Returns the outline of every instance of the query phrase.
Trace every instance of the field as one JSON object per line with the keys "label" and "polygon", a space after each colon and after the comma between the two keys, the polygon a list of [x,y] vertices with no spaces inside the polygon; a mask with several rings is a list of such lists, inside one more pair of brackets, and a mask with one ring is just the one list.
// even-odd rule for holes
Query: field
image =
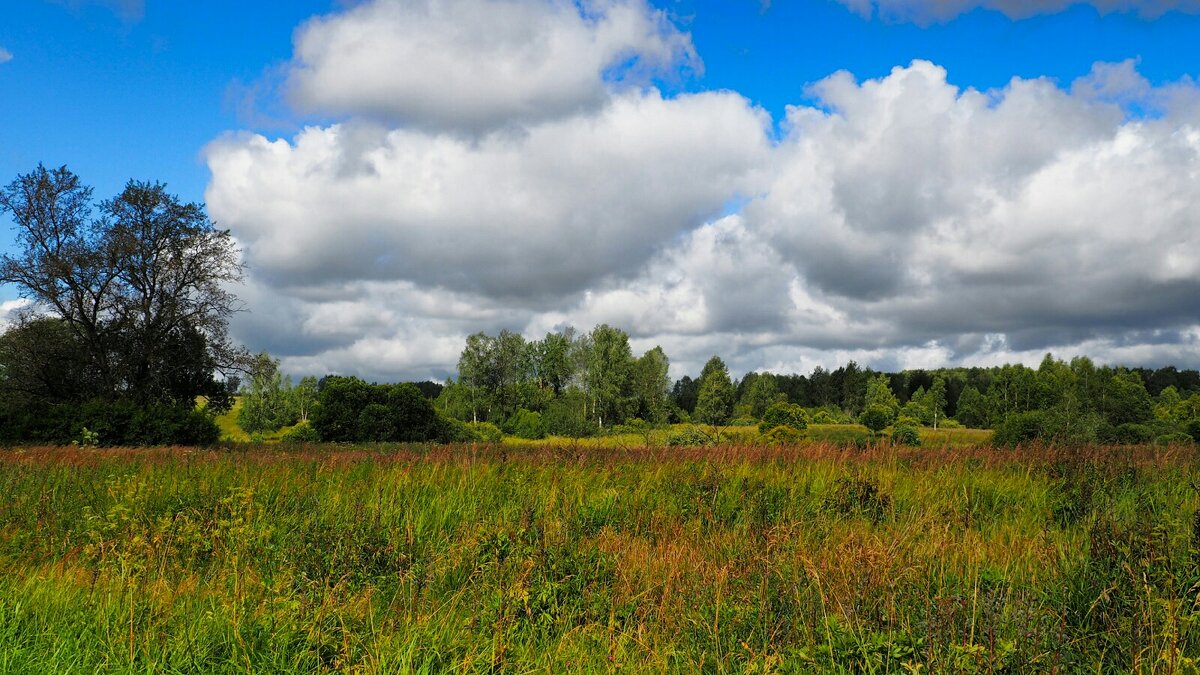
{"label": "field", "polygon": [[30,448],[0,451],[0,672],[659,672],[1197,672],[1200,568],[1200,467],[1194,447],[1086,448],[867,448],[812,442],[797,447],[719,446],[714,448],[513,446],[356,448],[263,446],[229,450]]}

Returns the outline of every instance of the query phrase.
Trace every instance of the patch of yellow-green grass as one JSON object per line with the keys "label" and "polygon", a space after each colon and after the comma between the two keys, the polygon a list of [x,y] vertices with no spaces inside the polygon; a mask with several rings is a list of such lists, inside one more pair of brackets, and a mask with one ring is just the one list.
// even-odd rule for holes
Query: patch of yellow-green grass
{"label": "patch of yellow-green grass", "polygon": [[237,424],[237,418],[242,406],[242,396],[235,396],[233,406],[225,413],[216,417],[216,422],[221,431],[221,441],[248,442],[250,439],[249,435],[240,428]]}
{"label": "patch of yellow-green grass", "polygon": [[[718,428],[710,425],[688,424],[674,424],[666,427],[637,432],[609,434],[585,438],[574,438],[563,436],[551,436],[535,440],[506,436],[503,443],[512,446],[575,446],[589,448],[622,448],[668,445],[672,434],[681,434],[693,429],[699,430],[722,443],[756,444],[762,440],[755,426],[723,426]],[[987,444],[993,433],[989,430],[959,428],[955,429],[943,429],[921,428],[919,433],[924,444],[935,447],[973,447]],[[816,443],[855,444],[869,442],[871,438],[870,430],[859,424],[811,424],[805,434],[807,442]]]}
{"label": "patch of yellow-green grass", "polygon": [[276,443],[288,432],[293,428],[290,426],[284,427],[274,432],[262,435],[261,439],[253,438],[237,425],[237,418],[242,406],[242,396],[235,396],[233,406],[225,413],[216,417],[216,422],[221,432],[221,441],[226,442],[247,443],[253,441],[259,441],[267,443]]}
{"label": "patch of yellow-green grass", "polygon": [[981,446],[989,443],[993,434],[992,430],[963,428],[947,429],[943,428],[937,429],[923,427],[919,431],[923,444],[930,445],[937,447],[943,446],[950,447],[968,447]]}

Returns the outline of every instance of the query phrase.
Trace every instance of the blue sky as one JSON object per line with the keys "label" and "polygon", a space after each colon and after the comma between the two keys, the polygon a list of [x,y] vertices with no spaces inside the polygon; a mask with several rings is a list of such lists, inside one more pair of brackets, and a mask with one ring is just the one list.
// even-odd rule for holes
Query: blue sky
{"label": "blue sky", "polygon": [[[246,128],[281,134],[309,120],[280,106],[270,91],[271,71],[292,57],[292,31],[308,18],[339,9],[341,2],[303,0],[275,3],[213,1],[184,3],[149,0],[137,16],[129,16],[118,3],[28,1],[11,3],[0,26],[0,45],[14,56],[0,70],[1,176],[11,177],[40,163],[69,165],[105,194],[115,192],[130,178],[163,180],[183,197],[200,201],[209,176],[199,150],[221,132]],[[1129,12],[1103,15],[1088,4],[1015,22],[999,12],[979,8],[952,20],[927,26],[863,18],[833,0],[778,0],[765,9],[758,0],[678,0],[657,3],[690,32],[705,69],[701,76],[663,83],[666,88],[736,90],[781,118],[787,105],[805,101],[805,86],[841,69],[863,78],[879,77],[915,59],[927,59],[946,67],[954,84],[985,89],[1004,86],[1012,77],[1053,77],[1065,84],[1087,73],[1094,62],[1139,59],[1139,72],[1157,84],[1200,73],[1200,16],[1176,13],[1151,21]],[[263,87],[257,103],[269,120],[239,113],[239,103],[255,85]]]}
{"label": "blue sky", "polygon": [[[106,197],[130,178],[160,180],[185,199],[209,202],[213,215],[245,242],[249,268],[248,313],[234,328],[252,349],[272,349],[296,370],[354,372],[382,377],[445,375],[465,333],[507,327],[531,334],[565,324],[610,320],[630,330],[638,344],[674,347],[678,368],[687,369],[724,344],[736,368],[802,369],[851,357],[883,367],[1028,359],[1043,349],[1096,350],[1101,358],[1154,362],[1189,354],[1196,327],[1180,318],[1196,307],[1187,297],[1196,274],[1186,260],[1156,293],[1181,299],[1155,313],[1094,307],[1101,297],[1077,299],[1089,311],[1054,321],[1055,307],[1023,307],[1006,320],[941,321],[929,307],[1009,298],[1002,296],[933,296],[932,269],[880,270],[897,262],[883,253],[873,262],[844,250],[836,274],[857,279],[842,284],[802,250],[822,243],[833,250],[876,225],[804,215],[783,223],[778,214],[808,212],[771,196],[807,188],[785,183],[783,164],[817,161],[805,141],[835,143],[836,131],[791,130],[783,123],[789,106],[837,120],[844,106],[848,123],[870,118],[867,81],[901,83],[888,75],[918,59],[934,66],[904,72],[955,99],[958,110],[915,110],[921,128],[936,128],[973,113],[963,89],[991,90],[994,104],[1028,105],[1006,88],[1012,79],[1048,78],[1067,99],[1051,108],[1027,108],[1026,116],[1062,115],[1060,137],[1085,126],[1094,134],[1038,159],[997,157],[977,162],[1020,162],[986,172],[963,190],[1007,193],[988,181],[1029,169],[1023,191],[1054,174],[1053,160],[1132,131],[1146,109],[1165,120],[1154,133],[1177,137],[1194,122],[1191,103],[1169,107],[1161,101],[1190,96],[1200,65],[1200,16],[1178,11],[1144,17],[1136,0],[1115,3],[1127,11],[1102,13],[1090,4],[1045,3],[1047,12],[1014,19],[1002,12],[1007,0],[949,3],[885,0],[886,16],[867,16],[836,0],[663,0],[653,5],[605,0],[586,10],[540,0],[476,1],[479,10],[541,12],[553,21],[619,6],[660,27],[664,41],[627,47],[644,58],[665,41],[696,54],[691,60],[674,52],[633,95],[626,85],[582,93],[574,107],[537,115],[515,114],[483,93],[471,101],[388,108],[387,97],[425,98],[419,83],[388,83],[389,72],[347,74],[368,98],[302,83],[303,72],[324,67],[298,55],[299,28],[316,15],[335,28],[406,2],[166,2],[158,0],[27,0],[6,6],[0,40],[0,177],[12,177],[40,163],[68,165]],[[337,260],[286,258],[277,245],[301,206],[271,191],[274,212],[246,203],[250,179],[225,180],[235,155],[285,179],[302,160],[303,140],[353,144],[356,153],[402,147],[388,132],[405,132],[409,150],[453,138],[467,189],[485,184],[491,155],[471,154],[491,144],[518,143],[510,133],[519,127],[533,140],[589,115],[593,125],[610,113],[614,145],[639,137],[618,114],[649,120],[661,107],[643,94],[656,88],[672,113],[699,120],[717,98],[730,107],[713,130],[740,114],[770,116],[764,138],[744,136],[747,157],[704,155],[692,166],[713,166],[713,176],[684,176],[723,185],[720,194],[680,194],[681,204],[640,203],[628,188],[613,188],[644,212],[679,221],[591,261],[598,267],[573,277],[570,269],[533,277],[517,262],[488,271],[426,241],[436,229],[450,249],[491,233],[458,226],[469,215],[421,211],[417,200],[388,202],[389,215],[413,207],[412,219],[367,213],[315,222],[313,229],[341,228],[386,249],[368,261],[349,249]],[[713,287],[689,270],[717,249],[783,270],[773,294],[792,298],[753,316],[722,307],[764,281],[734,276]],[[986,216],[908,208],[887,222],[914,217],[931,232],[951,221],[990,242],[1006,227],[1003,218],[1035,202],[1015,201]],[[859,196],[833,213],[848,214],[903,175],[880,175],[870,185],[833,184],[825,200]],[[1119,94],[1086,96],[1077,84],[1100,63],[1125,65],[1092,89],[1118,86]],[[577,244],[561,221],[573,204],[547,215],[538,235],[554,242],[560,224],[565,258]],[[551,202],[573,186],[513,185],[533,203]],[[593,239],[610,240],[636,215],[586,223]],[[1190,243],[1195,224],[1176,218],[1159,225],[1180,247]],[[971,138],[926,157],[931,175],[947,169],[948,157],[971,146]],[[865,130],[844,153],[897,151],[913,136],[873,149]],[[462,51],[461,62],[477,68],[470,46],[491,39],[483,34],[438,48]],[[411,39],[400,24],[373,47],[384,54]],[[826,334],[797,317],[841,317],[840,330]],[[392,307],[387,325],[372,323],[356,305]],[[843,69],[854,75],[843,89],[810,87]],[[1093,280],[1097,293],[1111,298],[1127,286],[1109,278]],[[358,202],[359,183],[332,187],[330,198]],[[255,141],[283,143],[289,155],[268,161]],[[1120,235],[1140,224],[1114,221],[1113,251],[1129,246]],[[661,304],[686,292],[701,314]],[[472,105],[481,112],[460,126],[442,120]],[[925,294],[930,306],[897,309],[915,290]],[[512,105],[550,109],[540,93]],[[508,196],[479,195],[484,214]],[[886,318],[862,320],[890,297]],[[337,63],[336,43],[312,58]],[[1083,261],[1097,254],[1082,243],[1070,249]],[[983,278],[978,270],[960,270],[956,283]],[[517,75],[511,90],[541,91]],[[987,126],[965,126],[963,135],[988,135]],[[324,320],[347,326],[343,332],[315,326]],[[631,301],[651,303],[642,313],[628,311]],[[444,265],[436,272],[421,268],[430,257]],[[400,182],[370,192],[384,199]],[[1119,101],[1118,117],[1103,107],[1108,99]],[[1146,288],[1147,280],[1129,278],[1127,288]],[[267,307],[296,313],[289,323]],[[459,307],[452,317],[428,307]],[[792,317],[786,325],[770,320],[771,313]],[[646,317],[674,315],[671,326]],[[429,91],[430,102],[453,94]],[[614,167],[596,164],[596,178]]]}

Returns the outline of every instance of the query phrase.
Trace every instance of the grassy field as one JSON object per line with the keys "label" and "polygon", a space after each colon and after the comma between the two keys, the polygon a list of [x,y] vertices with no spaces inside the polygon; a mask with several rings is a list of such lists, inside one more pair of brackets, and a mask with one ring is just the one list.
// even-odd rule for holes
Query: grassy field
{"label": "grassy field", "polygon": [[[531,440],[509,437],[504,438],[505,444],[530,447],[539,446],[567,446],[591,448],[626,448],[642,446],[667,446],[671,436],[689,429],[699,429],[714,440],[719,439],[722,443],[758,444],[762,441],[756,427],[728,426],[718,428],[706,425],[676,424],[667,428],[649,429],[643,432],[610,434],[591,438],[574,439],[566,437],[552,436],[545,439]],[[812,424],[805,430],[806,440],[813,443],[866,444],[872,440],[869,430],[864,426],[857,424]],[[988,430],[970,429],[941,429],[921,428],[920,433],[924,445],[939,448],[955,447],[959,448],[983,445],[990,440],[992,432]]]}
{"label": "grassy field", "polygon": [[1196,672],[1200,643],[1197,585],[1200,581],[1200,468],[1194,448],[1059,449],[867,449],[812,443],[796,447],[637,448],[535,447],[338,448],[265,446],[241,451],[21,449],[0,456],[0,672],[514,672]]}

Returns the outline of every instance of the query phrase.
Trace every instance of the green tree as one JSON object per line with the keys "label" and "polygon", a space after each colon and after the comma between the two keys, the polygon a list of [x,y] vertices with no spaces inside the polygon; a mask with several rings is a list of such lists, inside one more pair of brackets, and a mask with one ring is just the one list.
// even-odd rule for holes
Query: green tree
{"label": "green tree", "polygon": [[745,408],[746,412],[754,418],[761,419],[769,407],[775,404],[786,400],[786,396],[779,391],[774,374],[765,373],[750,373],[744,379],[751,380],[739,402],[740,406]]}
{"label": "green tree", "polygon": [[314,376],[307,376],[300,379],[297,385],[291,389],[291,409],[296,422],[307,422],[317,401],[318,395],[318,379]]}
{"label": "green tree", "polygon": [[929,410],[932,416],[934,430],[938,428],[939,419],[945,416],[946,396],[946,382],[942,376],[938,374],[935,378],[930,388],[925,397],[925,405]]}
{"label": "green tree", "polygon": [[1186,422],[1188,418],[1185,409],[1184,401],[1175,386],[1169,385],[1161,391],[1154,409],[1154,416],[1159,420],[1176,423]]}
{"label": "green tree", "polygon": [[876,435],[888,426],[893,420],[891,410],[883,405],[878,404],[867,406],[860,416],[860,422],[870,430],[872,435]]}
{"label": "green tree", "polygon": [[571,357],[571,352],[575,334],[574,328],[567,327],[564,331],[548,333],[542,340],[532,342],[528,345],[531,353],[532,374],[539,387],[550,389],[556,397],[563,392],[570,382],[575,372],[575,364]]}
{"label": "green tree", "polygon": [[891,418],[889,419],[888,424],[895,420],[900,410],[899,400],[892,391],[890,385],[890,380],[886,374],[880,374],[867,381],[864,403],[867,410],[872,406],[880,406],[890,411]]}
{"label": "green tree", "polygon": [[238,303],[228,288],[242,278],[237,248],[229,232],[216,229],[200,204],[186,203],[167,193],[163,184],[130,181],[119,195],[94,205],[91,190],[66,168],[48,169],[40,165],[34,171],[19,176],[0,191],[0,212],[9,214],[16,226],[16,252],[0,255],[0,281],[11,284],[43,315],[62,320],[87,360],[89,376],[76,386],[109,400],[126,399],[144,407],[164,402],[191,411],[198,395],[223,403],[226,387],[216,374],[245,367],[245,353],[231,344],[227,334],[228,320]]}
{"label": "green tree", "polygon": [[1121,371],[1111,377],[1105,388],[1103,402],[1103,412],[1109,423],[1115,427],[1125,424],[1144,424],[1153,418],[1154,402],[1137,373],[1128,371]]}
{"label": "green tree", "polygon": [[976,428],[984,428],[988,425],[989,415],[987,400],[974,386],[967,385],[960,394],[957,404],[957,419],[967,427]]}
{"label": "green tree", "polygon": [[700,379],[695,416],[697,421],[718,426],[728,423],[733,413],[736,391],[724,362],[718,356],[713,356],[705,365]]}
{"label": "green tree", "polygon": [[256,356],[251,367],[248,380],[243,386],[240,408],[237,419],[238,425],[248,434],[272,432],[295,422],[292,394],[279,369],[279,361],[263,351]]}
{"label": "green tree", "polygon": [[593,401],[593,411],[598,424],[602,429],[606,424],[616,424],[623,421],[630,404],[630,381],[633,359],[627,335],[625,331],[603,324],[594,329],[590,336],[590,348],[587,358],[586,380],[587,390]]}
{"label": "green tree", "polygon": [[656,425],[666,423],[669,410],[669,360],[661,347],[656,346],[633,363],[631,380],[634,398],[634,415]]}

